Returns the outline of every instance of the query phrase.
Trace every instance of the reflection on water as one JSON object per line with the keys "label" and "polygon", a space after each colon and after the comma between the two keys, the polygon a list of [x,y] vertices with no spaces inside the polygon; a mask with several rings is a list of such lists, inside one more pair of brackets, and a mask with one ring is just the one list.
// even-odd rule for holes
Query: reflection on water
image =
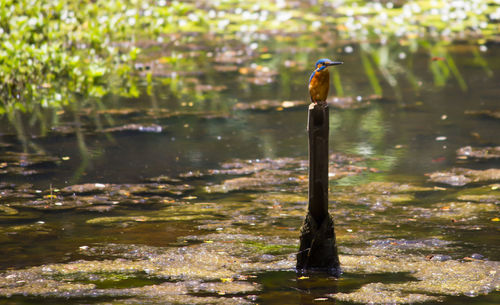
{"label": "reflection on water", "polygon": [[[498,300],[498,293],[472,299],[447,296],[467,293],[445,281],[442,290],[433,290],[426,285],[436,279],[419,269],[391,270],[359,270],[348,262],[353,256],[386,258],[394,253],[395,266],[405,266],[405,261],[418,258],[434,269],[431,253],[451,257],[450,267],[458,260],[472,261],[487,274],[499,269],[495,261],[500,260],[498,242],[498,175],[454,189],[449,183],[431,183],[424,174],[459,167],[481,170],[498,167],[498,158],[457,158],[456,150],[469,145],[475,148],[499,146],[498,117],[473,114],[466,111],[498,111],[499,47],[493,46],[481,53],[475,45],[461,44],[447,46],[421,43],[413,53],[410,47],[355,45],[353,54],[332,48],[324,53],[335,54],[345,62],[334,76],[336,91],[353,98],[347,106],[331,101],[331,152],[338,154],[331,159],[331,207],[347,273],[339,280],[327,278],[297,279],[291,268],[306,202],[307,144],[305,125],[307,99],[306,82],[311,64],[320,54],[281,50],[274,58],[242,58],[244,64],[236,65],[228,53],[184,55],[190,59],[158,71],[154,60],[145,64],[152,65],[153,76],[139,85],[141,96],[135,99],[110,96],[100,100],[83,100],[58,113],[12,114],[0,123],[0,188],[2,199],[0,241],[9,254],[0,259],[1,268],[5,270],[55,263],[70,263],[58,267],[69,268],[77,260],[131,259],[132,253],[143,253],[146,249],[114,249],[112,245],[146,245],[154,251],[139,259],[164,260],[158,250],[172,251],[193,248],[226,259],[242,259],[241,266],[221,266],[223,283],[239,280],[252,283],[247,293],[229,292],[234,286],[194,290],[187,281],[196,281],[202,286],[219,279],[201,276],[186,277],[168,272],[177,264],[150,271],[153,262],[135,267],[140,276],[122,275],[117,260],[112,271],[123,278],[73,278],[72,272],[50,273],[51,280],[62,281],[56,276],[65,275],[70,283],[96,284],[100,301],[110,297],[135,299],[138,295],[160,296],[144,289],[175,277],[183,294],[216,300],[224,292],[242,302],[271,303],[286,299],[288,303],[335,302],[331,295],[337,292],[348,294],[363,287],[397,294],[408,289],[429,302],[488,304]],[[484,294],[499,288],[483,286],[499,283],[479,279],[476,294]],[[25,281],[41,276],[36,269],[29,269],[29,275],[16,274]],[[83,191],[64,190],[71,185],[90,183]],[[493,265],[480,265],[483,260],[469,257],[475,253],[487,258]],[[234,105],[258,102],[259,107],[243,109]],[[90,298],[90,294],[78,294],[75,287],[67,288],[76,297]],[[416,274],[422,285],[396,286],[415,282],[410,274]],[[55,296],[38,287],[41,296]],[[387,287],[365,286],[378,281]],[[117,292],[108,288],[139,289]],[[408,182],[417,185],[412,189],[403,189]],[[204,63],[196,73],[193,68],[200,62]],[[243,263],[245,257],[251,257],[252,263]],[[354,299],[337,299],[337,304]],[[371,184],[393,182],[401,185]],[[153,182],[145,179],[162,176]],[[169,70],[179,69],[177,76]]]}
{"label": "reflection on water", "polygon": [[[70,157],[53,175],[30,179],[34,183],[46,186],[51,183],[90,181],[132,181],[139,175],[148,176],[164,173],[175,175],[185,170],[211,166],[233,157],[252,158],[287,156],[307,156],[305,138],[302,107],[287,108],[277,107],[278,111],[240,111],[232,110],[236,102],[246,103],[261,100],[306,101],[305,80],[308,74],[308,64],[315,56],[308,53],[306,58],[289,67],[283,66],[283,62],[256,60],[257,70],[278,69],[278,79],[266,85],[254,85],[248,82],[247,71],[219,72],[207,65],[199,76],[156,77],[144,89],[140,99],[130,99],[111,97],[103,101],[87,100],[57,114],[49,112],[30,116],[18,114],[8,123],[4,118],[2,130],[5,144],[15,145],[14,150],[44,152],[51,156]],[[411,58],[399,55],[408,52],[403,46],[391,51],[386,45],[380,47],[383,51],[361,45],[354,48],[354,53],[340,55],[347,65],[338,69],[344,94],[356,98],[352,108],[363,105],[361,109],[332,111],[331,136],[333,150],[365,155],[383,156],[391,170],[398,170],[403,173],[421,173],[451,165],[455,149],[466,144],[482,145],[495,143],[497,122],[463,113],[467,110],[495,109],[496,104],[496,79],[492,71],[497,65],[494,59],[497,49],[491,48],[480,58],[476,46],[463,45],[439,46],[440,54],[450,60],[455,59],[452,63],[427,58],[429,46],[425,45],[416,53],[411,53]],[[383,99],[361,104],[373,92],[381,94],[383,89]],[[368,71],[365,63],[368,59],[371,63]],[[9,140],[9,134],[15,135],[14,141]],[[191,59],[195,64],[199,59],[195,57]],[[291,57],[284,53],[279,58]],[[467,88],[460,84],[466,81]]]}

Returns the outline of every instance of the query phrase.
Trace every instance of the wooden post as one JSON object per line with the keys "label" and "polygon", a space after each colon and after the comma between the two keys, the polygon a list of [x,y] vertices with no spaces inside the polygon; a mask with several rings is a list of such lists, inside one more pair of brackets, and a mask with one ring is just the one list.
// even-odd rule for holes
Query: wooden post
{"label": "wooden post", "polygon": [[337,251],[333,220],[328,211],[328,173],[329,151],[328,147],[329,129],[329,118],[328,105],[325,103],[313,103],[309,105],[308,116],[309,154],[309,197],[308,212],[301,230],[299,253],[297,255],[297,267],[298,271],[316,270],[328,272],[336,276],[340,276],[340,265]]}
{"label": "wooden post", "polygon": [[328,147],[329,129],[329,113],[327,104],[316,104],[312,103],[309,105],[308,118],[308,125],[307,127],[309,139],[309,200],[308,211],[318,224],[321,224],[323,220],[328,214],[328,159],[329,151]]}

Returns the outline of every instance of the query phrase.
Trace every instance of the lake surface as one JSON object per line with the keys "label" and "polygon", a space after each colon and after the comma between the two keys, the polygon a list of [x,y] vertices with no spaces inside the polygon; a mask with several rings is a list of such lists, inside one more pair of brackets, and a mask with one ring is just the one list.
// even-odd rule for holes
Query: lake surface
{"label": "lake surface", "polygon": [[[441,46],[439,57],[423,45],[413,49],[404,46],[351,44],[324,48],[319,52],[290,48],[276,40],[259,45],[260,53],[230,45],[206,50],[184,50],[178,63],[165,64],[163,51],[152,47],[137,67],[138,98],[107,96],[101,100],[85,98],[58,113],[47,110],[35,115],[18,114],[14,120],[0,120],[0,234],[1,304],[67,304],[69,298],[74,304],[123,304],[170,303],[349,304],[353,302],[405,303],[424,301],[430,304],[492,304],[500,302],[499,175],[499,138],[500,48],[494,44],[481,48],[475,44],[461,43]],[[307,79],[316,59],[327,56],[344,61],[333,77],[330,105],[330,211],[333,215],[344,274],[339,280],[319,273],[302,277],[294,271],[299,232],[307,208]],[[452,172],[453,168],[467,168],[475,172]],[[443,171],[444,179],[428,174]],[[476,156],[469,152],[490,149]],[[333,98],[340,89],[343,96]]]}

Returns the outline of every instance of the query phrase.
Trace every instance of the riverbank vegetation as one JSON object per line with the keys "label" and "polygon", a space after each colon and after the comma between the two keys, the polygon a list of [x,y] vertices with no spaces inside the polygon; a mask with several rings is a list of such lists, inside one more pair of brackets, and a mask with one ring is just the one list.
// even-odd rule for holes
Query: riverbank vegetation
{"label": "riverbank vegetation", "polygon": [[[196,48],[208,51],[231,41],[259,53],[263,59],[271,57],[269,46],[261,47],[268,40],[295,40],[299,47],[322,48],[334,45],[342,47],[354,42],[364,42],[363,49],[377,55],[371,60],[366,59],[365,70],[367,74],[373,73],[372,63],[382,67],[382,75],[391,83],[390,71],[383,67],[388,60],[386,52],[377,47],[395,39],[399,44],[408,45],[413,50],[419,47],[418,41],[423,39],[448,43],[456,40],[470,39],[484,50],[488,41],[498,40],[498,22],[500,18],[500,7],[498,1],[490,0],[460,1],[319,1],[315,4],[280,1],[265,3],[258,1],[221,1],[212,4],[201,1],[128,1],[8,0],[0,3],[0,114],[17,110],[32,112],[40,108],[60,108],[82,97],[99,98],[109,93],[132,96],[139,94],[132,72],[139,53],[152,47],[170,50],[168,56],[161,57],[164,63],[175,64],[176,69],[185,69],[181,61],[183,51]],[[446,68],[456,75],[452,62],[436,63],[436,75],[442,78],[442,69]],[[379,81],[369,76],[375,92],[380,94]],[[334,75],[339,91],[343,91],[338,81],[339,75]],[[437,53],[436,48],[431,46],[429,53]]]}

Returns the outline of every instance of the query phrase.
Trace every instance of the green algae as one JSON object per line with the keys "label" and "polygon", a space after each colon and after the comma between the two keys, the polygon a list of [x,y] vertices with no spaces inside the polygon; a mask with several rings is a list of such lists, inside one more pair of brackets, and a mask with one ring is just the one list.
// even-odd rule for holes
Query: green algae
{"label": "green algae", "polygon": [[171,292],[172,288],[167,285],[161,285],[163,286],[148,287],[148,289],[138,289],[133,291],[135,295],[139,295],[136,297],[131,297],[124,300],[116,300],[99,303],[97,304],[108,305],[112,304],[115,305],[133,305],[152,304],[152,305],[161,303],[172,304],[221,304],[226,305],[249,304],[254,304],[251,301],[241,297],[235,297],[230,295],[224,298],[224,293],[219,294],[217,297],[213,297],[193,296],[185,294],[178,295]]}
{"label": "green algae", "polygon": [[403,284],[392,284],[392,286],[402,288],[408,291],[425,291],[432,294],[457,295],[465,295],[472,296],[482,294],[486,294],[500,289],[500,281],[498,275],[500,268],[498,262],[478,261],[468,261],[464,262],[452,260],[441,262],[427,261],[420,266],[413,274],[419,281],[405,283]]}
{"label": "green algae", "polygon": [[351,194],[342,194],[336,197],[337,200],[345,202],[355,203],[368,205],[375,209],[379,209],[382,210],[395,204],[402,204],[416,200],[413,194],[381,194],[353,193]]}
{"label": "green algae", "polygon": [[[284,256],[268,256],[265,261],[254,259],[264,250],[255,242],[245,244],[251,245],[243,251],[239,242],[228,243],[228,241],[239,241],[243,237],[253,241],[258,237],[224,234],[212,234],[211,242],[174,249],[162,249],[153,247],[109,245],[103,246],[130,258],[95,261],[79,261],[63,264],[52,264],[24,269],[7,271],[0,276],[0,295],[7,296],[16,295],[74,297],[98,296],[139,298],[147,302],[159,301],[168,302],[176,302],[176,297],[183,296],[191,298],[196,302],[199,293],[212,293],[218,295],[246,295],[259,291],[259,286],[248,280],[247,272],[259,272],[273,270],[290,270],[294,264],[294,255]],[[499,262],[477,260],[473,261],[433,261],[417,256],[399,254],[385,257],[369,255],[340,255],[343,271],[354,274],[400,273],[404,271],[416,279],[394,284],[369,283],[350,293],[337,293],[328,296],[336,299],[357,302],[364,302],[371,296],[375,303],[408,303],[441,299],[447,295],[464,295],[483,294],[500,289],[500,283],[497,275],[500,270]],[[140,287],[122,288],[96,288],[94,284],[84,284],[85,281],[117,281],[142,277],[170,280],[168,282]],[[248,251],[252,249],[255,253],[255,258],[248,258]]]}
{"label": "green algae", "polygon": [[[205,186],[206,193],[226,193],[236,191],[265,191],[270,192],[293,188],[294,191],[305,192],[307,185],[307,178],[305,168],[308,161],[295,158],[278,158],[276,159],[250,160],[237,160],[230,162],[221,165],[222,169],[209,170],[209,174],[213,175],[218,174],[241,175],[247,176],[228,179],[224,180],[221,184]],[[363,158],[341,154],[335,154],[330,156],[329,173],[329,180],[331,181],[340,179],[347,176],[355,176],[372,170],[370,167],[359,165],[366,160]]]}
{"label": "green algae", "polygon": [[289,253],[291,249],[292,250],[297,250],[297,246],[293,245],[280,245],[264,243],[253,241],[244,241],[243,244],[252,248],[256,251],[263,253],[270,254],[280,254]]}
{"label": "green algae", "polygon": [[[208,216],[198,221],[191,222],[189,218],[181,221],[188,224],[190,229],[196,232],[187,234],[199,234],[200,239],[195,240],[198,242],[207,240],[207,246],[211,240],[214,247],[219,247],[219,251],[223,252],[228,249],[227,244],[234,244],[238,247],[244,248],[245,255],[251,254],[251,257],[264,262],[273,258],[270,255],[262,256],[258,248],[242,245],[236,241],[244,239],[241,235],[232,237],[226,236],[223,243],[218,243],[218,238],[214,235],[204,236],[205,228],[214,232],[245,233],[253,236],[270,235],[276,235],[287,239],[288,246],[281,246],[280,241],[265,239],[254,242],[261,244],[267,244],[271,247],[281,247],[281,251],[285,255],[288,250],[293,251],[292,248],[296,241],[296,237],[297,233],[292,230],[297,229],[296,223],[305,213],[305,202],[301,202],[300,198],[296,199],[292,198],[272,199],[266,202],[263,199],[261,205],[256,204],[258,200],[254,200],[254,191],[253,186],[249,186],[247,190],[242,194],[211,194],[207,195],[200,192],[195,192],[195,194],[204,200],[209,200],[214,201],[210,204],[190,205],[184,205],[178,202],[166,202],[171,200],[170,196],[183,196],[188,194],[176,195],[165,192],[154,194],[143,193],[138,195],[129,194],[133,186],[124,186],[120,196],[112,195],[107,192],[97,192],[86,195],[77,193],[75,196],[83,202],[88,202],[93,204],[75,206],[75,209],[86,211],[82,214],[92,219],[96,215],[85,212],[99,204],[104,207],[113,207],[114,210],[112,215],[128,215],[129,212],[117,211],[115,209],[124,209],[124,205],[128,205],[125,209],[131,209],[133,208],[142,210],[138,214],[149,217],[157,213],[156,209],[150,213],[143,210],[155,207],[133,206],[145,204],[159,203],[166,199],[164,203],[176,205],[164,210],[161,213],[165,215],[170,212],[179,212],[179,214],[189,211],[195,211]],[[433,206],[436,197],[420,200],[419,193],[414,194],[411,192],[404,194],[399,191],[393,191],[389,194],[379,194],[377,190],[380,186],[375,186],[373,191],[366,191],[357,190],[350,194],[350,198],[343,199],[338,202],[331,203],[331,207],[335,209],[336,220],[339,224],[337,228],[341,233],[342,242],[349,246],[351,242],[359,243],[360,247],[359,249],[344,248],[345,253],[364,255],[363,251],[367,244],[371,245],[367,248],[372,248],[372,244],[365,242],[388,237],[397,238],[397,242],[403,238],[410,238],[414,235],[420,235],[428,234],[432,236],[438,235],[437,238],[447,238],[443,232],[437,232],[423,227],[436,227],[443,223],[438,220],[445,220],[449,223],[449,218],[431,218],[427,223],[425,219],[420,223],[410,221],[420,219],[412,217],[421,215],[419,210],[412,209],[412,204],[419,206],[427,207],[431,206],[428,210],[423,211],[423,213],[434,214],[436,209],[440,209],[447,206],[447,202],[439,201],[445,205],[439,206]],[[158,290],[157,299],[153,300],[149,299],[150,303],[175,302],[196,303],[206,303],[213,302],[222,303],[226,301],[226,298],[218,297],[203,298],[199,296],[194,297],[180,292],[177,294],[174,286],[165,284],[164,286],[153,286],[150,290],[145,288],[135,290],[137,295],[133,297],[134,301],[122,301],[125,302],[135,302],[138,304],[148,303],[148,299],[140,299],[140,294],[151,296],[155,295],[157,289]],[[57,207],[56,202],[61,202],[66,206],[66,201],[57,201],[46,200],[43,204],[39,204],[42,212],[47,207],[46,211],[57,211]],[[164,70],[159,69],[151,73],[168,73],[177,69],[183,71],[193,68],[189,65],[179,65],[165,68]],[[118,277],[131,278],[138,277],[142,272],[121,275],[117,273],[102,274],[102,278],[120,278]],[[367,207],[372,206],[378,202],[382,202],[379,206],[383,206],[385,210],[379,209],[375,209],[367,211],[364,206],[357,206],[353,210],[351,205],[347,205],[351,202],[358,203]],[[391,248],[377,252],[378,257],[393,255],[397,245]],[[278,192],[282,189],[289,193],[295,192],[288,185],[282,186],[276,184],[273,188],[273,192]],[[109,115],[117,118],[120,114],[112,114],[113,108],[106,112],[104,108],[100,114]],[[474,201],[469,197],[463,197],[457,196],[453,201]],[[352,175],[347,171],[336,173],[332,169],[332,173],[335,173],[335,177]],[[85,221],[75,224],[74,228],[79,230],[81,225],[82,229],[86,230]],[[258,81],[265,80],[265,77],[256,80],[256,75],[252,75],[252,79],[244,77],[245,82],[250,81]],[[164,118],[168,116],[169,109],[161,109],[165,111],[159,112],[159,117]],[[254,61],[251,57],[237,64],[241,66]],[[305,170],[299,170],[298,179],[304,179]],[[401,65],[397,67],[404,70],[406,74],[412,70],[406,67]],[[304,186],[300,191],[298,197],[305,196],[306,190]],[[101,255],[106,256],[111,252],[111,249],[104,249]],[[398,198],[402,198],[401,203],[408,203],[407,206],[403,204],[395,204],[392,200],[398,201]],[[149,237],[142,236],[143,240],[135,242],[150,242]],[[220,216],[215,219],[208,217],[213,213],[218,213]],[[311,39],[307,44],[318,46],[315,40]],[[299,65],[309,61],[309,54],[306,58],[302,59]],[[295,74],[304,72],[304,68],[293,70]],[[29,207],[16,206],[15,209],[22,211]],[[190,48],[191,46],[184,44],[182,39],[178,39],[183,47]],[[257,272],[266,271],[266,265],[261,269],[253,269]],[[406,48],[397,48],[397,52],[407,52]],[[127,119],[134,120],[134,114],[130,112]],[[41,214],[38,210],[36,215],[50,216],[49,212]],[[208,183],[204,180],[199,183],[206,185],[211,185],[212,180]],[[169,230],[178,223],[169,226],[165,225],[165,230]],[[145,232],[141,234],[151,236],[156,236],[151,232]],[[173,183],[170,181],[150,181],[161,183]],[[139,193],[144,190],[139,185],[136,189]],[[443,251],[450,251],[449,247],[443,245]],[[428,248],[422,247],[423,252],[434,250]],[[292,164],[291,168],[285,168],[293,171],[297,166]],[[362,201],[356,201],[356,197],[367,198]],[[124,292],[123,295],[130,297],[133,293]],[[105,195],[99,198],[92,198],[96,194]],[[450,227],[438,227],[443,231],[448,230]],[[244,175],[251,175],[255,172],[250,170]],[[484,213],[481,211],[477,211],[470,214],[472,218],[475,213]],[[123,125],[106,124],[104,126],[121,126]],[[200,78],[204,79],[212,76],[202,75]],[[57,212],[64,218],[68,214]],[[115,234],[117,231],[104,231],[107,233]],[[172,294],[166,296],[169,289],[172,289]],[[159,195],[163,198],[152,198],[151,196]],[[39,231],[43,230],[33,229],[25,232]],[[100,260],[104,258],[96,255],[96,260]],[[386,290],[384,293],[390,296],[390,291]],[[398,40],[404,45],[405,39]],[[351,189],[345,189],[345,193],[349,193]],[[300,56],[304,57],[307,52],[303,52]],[[200,104],[209,106],[210,102]],[[220,52],[215,52],[215,56],[219,56]],[[281,57],[275,61],[281,63]],[[390,62],[390,65],[395,65],[397,62]],[[236,253],[234,249],[230,249],[231,253]],[[375,249],[369,249],[373,255]],[[141,259],[147,259],[146,253]],[[148,120],[154,118],[153,116],[148,116]],[[399,229],[395,225],[400,225],[403,227]],[[190,94],[186,100],[191,100]],[[343,43],[336,40],[336,44]],[[453,230],[447,234],[454,234]],[[326,49],[317,49],[321,52]],[[272,204],[271,208],[265,205]],[[283,264],[285,269],[290,268]],[[229,46],[224,46],[224,48],[232,48]],[[203,233],[195,230],[201,229]],[[87,244],[90,242],[85,240],[84,243]],[[226,106],[231,110],[231,105]],[[334,181],[331,186],[336,186]],[[372,194],[377,192],[377,197]],[[169,59],[175,59],[174,55]],[[282,87],[288,87],[287,83]],[[331,199],[337,200],[337,196]],[[159,253],[153,253],[153,257]],[[363,276],[361,272],[356,274]],[[220,175],[213,180],[219,179]],[[483,195],[482,201],[486,200]],[[228,32],[224,34],[231,36]],[[239,299],[240,303],[245,301]],[[185,59],[186,62],[192,59]],[[181,84],[184,79],[181,77]],[[168,96],[164,99],[171,99]],[[255,189],[259,188],[261,186],[256,186]],[[91,277],[97,276],[94,273]],[[186,293],[189,291],[183,288]],[[446,23],[442,23],[444,28]],[[91,107],[89,111],[94,111]],[[106,213],[109,211],[104,211],[101,213]],[[361,232],[362,228],[366,232]],[[159,249],[160,253],[164,249]],[[181,55],[186,56],[185,52]],[[235,66],[236,70],[240,67]],[[294,176],[293,172],[289,175]],[[232,14],[231,11],[226,14]],[[405,211],[403,208],[409,208]],[[112,223],[113,226],[118,223]],[[58,234],[62,233],[57,230]],[[292,38],[296,40],[296,36]],[[184,88],[182,92],[186,92]],[[44,191],[44,195],[48,194]],[[130,258],[126,260],[134,260]],[[218,293],[212,291],[213,294]],[[159,293],[163,293],[161,297]],[[419,53],[419,56],[424,55]],[[110,290],[107,293],[111,294]],[[342,136],[338,134],[335,136]],[[468,200],[461,200],[464,198]]]}
{"label": "green algae", "polygon": [[433,210],[433,217],[439,218],[450,219],[458,219],[462,218],[469,219],[474,219],[482,213],[488,213],[492,214],[499,213],[500,209],[497,205],[490,203],[463,202],[446,202],[444,203],[437,203],[435,208]]}
{"label": "green algae", "polygon": [[[30,211],[21,211],[16,208],[15,209],[15,204],[10,205],[12,206],[5,206],[1,208],[0,208],[0,220],[3,222],[10,222],[27,221],[34,220],[38,219],[40,215],[36,212]],[[1,212],[5,211],[6,212],[2,213]]]}
{"label": "green algae", "polygon": [[[248,194],[251,204],[228,200],[224,203],[206,202],[178,203],[159,210],[155,215],[121,216],[90,218],[88,224],[111,224],[132,222],[197,221],[200,228],[213,230],[211,234],[182,237],[180,243],[199,242],[193,245],[176,248],[112,245],[81,247],[81,254],[91,257],[107,253],[118,258],[112,259],[79,261],[63,264],[52,264],[18,270],[10,270],[2,276],[1,295],[59,296],[76,297],[98,296],[127,297],[128,303],[181,302],[189,299],[191,303],[230,302],[247,302],[246,296],[234,301],[234,294],[245,295],[259,291],[259,286],[246,281],[246,274],[274,270],[291,270],[295,264],[295,257],[298,234],[297,227],[305,212],[305,194],[286,192],[274,192],[267,194]],[[387,239],[376,240],[381,231],[375,227],[395,222],[375,212],[365,216],[370,217],[372,226],[354,214],[351,221],[344,216],[352,210],[343,206],[350,201],[343,198],[334,210],[334,215],[339,218],[341,226],[337,231],[340,240],[344,241],[341,250],[345,254],[340,257],[343,270],[348,273],[359,274],[397,273],[406,272],[417,280],[396,284],[366,284],[357,291],[329,296],[336,299],[362,302],[371,298],[380,302],[410,303],[420,301],[439,300],[445,295],[460,295],[474,293],[472,287],[482,287],[478,293],[486,293],[499,289],[488,275],[497,272],[498,266],[497,262],[475,261],[471,264],[465,261],[431,261],[411,253],[424,251],[428,253],[451,248],[448,242],[436,239],[422,240]],[[430,194],[435,192],[434,188],[392,183],[374,183],[349,189],[354,197],[386,198],[389,203],[405,202],[416,199],[415,194]],[[497,211],[494,204],[456,201],[433,204],[429,210],[436,219],[448,219],[460,216],[474,217],[481,213],[491,213]],[[118,289],[112,287],[125,279],[131,283],[140,278],[177,282]],[[342,225],[354,225],[355,232],[345,234]],[[102,289],[86,285],[92,284],[97,285],[102,282],[109,283],[110,288]],[[409,208],[402,210],[411,215],[428,212]],[[465,276],[472,270],[482,270],[476,278]],[[198,296],[199,292],[213,294],[218,297]],[[223,212],[225,217],[210,218]],[[296,225],[286,223],[291,219],[295,219]],[[259,210],[268,211],[260,217]],[[31,280],[41,282],[31,285]],[[227,294],[232,297],[219,299]],[[403,218],[398,223],[408,221]],[[62,289],[53,288],[60,285]],[[350,249],[349,244],[356,246]],[[13,286],[13,278],[17,284]],[[227,286],[236,282],[235,286]],[[370,247],[362,246],[367,243]]]}
{"label": "green algae", "polygon": [[444,299],[440,297],[424,294],[412,293],[387,287],[387,285],[380,283],[370,283],[355,291],[350,293],[340,293],[328,295],[329,297],[339,301],[344,301],[357,303],[374,304],[407,304],[420,303],[432,301],[438,301]]}
{"label": "green algae", "polygon": [[[157,254],[153,254],[151,248],[135,247],[134,258],[130,259],[118,258],[114,260],[86,261],[80,261],[64,264],[52,264],[15,271],[8,271],[0,277],[0,295],[5,296],[22,295],[51,297],[103,297],[107,296],[116,297],[138,297],[146,299],[155,299],[167,301],[178,295],[205,293],[213,293],[217,295],[225,295],[246,294],[258,290],[258,284],[240,280],[246,278],[241,272],[254,265],[240,258],[231,255],[221,249],[220,245],[206,243],[196,246],[173,249],[155,250]],[[133,279],[141,277],[161,279],[177,282],[167,282],[157,285],[148,285],[141,287],[96,289],[96,284],[89,284],[84,282],[97,281],[116,282],[126,279]],[[118,246],[117,250],[127,256],[129,247],[122,247]],[[84,251],[93,251],[87,247]],[[194,295],[189,296],[196,300]]]}
{"label": "green algae", "polygon": [[[23,285],[22,280],[17,280],[17,287],[0,288],[0,292],[6,296],[11,296],[20,294],[33,296],[54,297],[74,298],[89,297],[99,297],[128,298],[125,300],[115,301],[111,304],[143,304],[172,303],[184,303],[187,301],[191,304],[211,304],[215,303],[230,304],[240,304],[245,303],[243,298],[233,297],[229,297],[226,302],[220,297],[226,294],[232,295],[245,294],[254,291],[259,287],[247,282],[237,281],[213,283],[214,282],[202,283],[196,281],[180,282],[171,283],[167,282],[155,285],[149,285],[141,287],[125,288],[95,289],[95,285],[65,282],[40,279],[28,285]],[[188,293],[197,294],[214,294],[219,297],[206,297],[191,295]]]}
{"label": "green algae", "polygon": [[347,186],[334,189],[333,198],[338,201],[347,204],[365,205],[376,211],[384,211],[391,207],[400,206],[413,202],[417,199],[417,195],[423,195],[437,191],[436,189],[429,187],[421,186],[413,184],[407,184],[392,182],[372,182],[365,184],[359,184],[353,187]]}
{"label": "green algae", "polygon": [[[231,304],[252,303],[262,287],[254,282],[252,275],[270,271],[293,270],[297,251],[298,228],[306,212],[307,197],[300,160],[287,161],[276,159],[257,165],[241,161],[225,164],[218,173],[214,169],[209,176],[240,175],[253,178],[270,171],[270,175],[286,172],[297,180],[279,185],[248,184],[247,192],[224,195],[224,199],[204,198],[204,190],[183,184],[188,178],[172,181],[168,178],[149,184],[93,184],[71,187],[64,191],[56,190],[39,193],[49,202],[72,197],[71,192],[77,192],[77,198],[85,198],[97,205],[91,198],[99,198],[104,206],[123,208],[126,199],[143,199],[145,203],[162,203],[162,198],[137,195],[167,183],[191,196],[189,201],[168,200],[150,211],[142,210],[120,216],[91,217],[83,221],[86,226],[112,228],[127,224],[174,222],[188,224],[194,235],[181,236],[177,242],[165,248],[141,245],[107,244],[80,246],[77,254],[86,260],[9,270],[0,275],[0,296],[10,296],[84,298],[115,298],[111,304],[200,303],[226,303]],[[429,187],[409,183],[373,182],[361,185],[332,187],[332,200],[330,204],[336,223],[336,232],[340,245],[340,260],[344,272],[361,276],[368,274],[408,274],[405,282],[389,283],[363,283],[358,290],[328,294],[329,298],[350,302],[407,303],[442,300],[449,295],[480,295],[500,290],[496,275],[500,272],[498,262],[483,260],[454,260],[456,250],[463,251],[436,230],[415,235],[412,224],[440,226],[446,230],[456,220],[474,224],[472,220],[490,218],[498,213],[496,194],[498,188],[496,184],[458,190]],[[37,224],[18,228],[16,232],[55,234],[51,225]],[[439,256],[439,252],[453,255],[443,261],[426,258],[427,253]],[[213,186],[210,179],[197,178],[202,186]],[[338,156],[331,160],[338,164],[347,164],[354,160],[344,161]],[[21,213],[27,206],[15,206]],[[436,202],[436,195],[447,198]],[[260,192],[268,187],[271,192]]]}
{"label": "green algae", "polygon": [[5,216],[11,216],[19,214],[19,211],[13,208],[8,206],[0,205],[0,217]]}
{"label": "green algae", "polygon": [[186,221],[206,219],[211,217],[207,215],[191,215],[155,216],[147,216],[139,215],[137,216],[125,216],[105,217],[101,217],[90,219],[85,222],[88,224],[93,224],[106,225],[111,224],[132,222],[139,223],[157,222],[180,221]]}
{"label": "green algae", "polygon": [[492,184],[478,187],[468,188],[461,190],[457,191],[451,198],[456,199],[463,201],[483,202],[498,203],[500,200],[500,184]]}
{"label": "green algae", "polygon": [[375,304],[383,304],[388,302],[402,304],[442,299],[441,295],[472,295],[484,294],[500,290],[500,281],[497,275],[500,270],[499,262],[477,261],[458,261],[454,260],[444,261],[427,261],[417,257],[402,257],[391,259],[373,256],[341,256],[341,262],[344,270],[351,272],[366,272],[370,273],[395,272],[408,272],[418,280],[403,283],[391,284],[372,283],[364,286],[360,289],[351,293],[343,293],[331,296],[337,299],[364,303],[372,297]]}
{"label": "green algae", "polygon": [[42,220],[34,223],[20,225],[16,225],[5,227],[0,227],[0,231],[2,242],[11,242],[18,239],[25,238],[35,238],[33,239],[42,238],[48,238],[52,237],[56,235],[56,231],[54,227],[46,224]]}
{"label": "green algae", "polygon": [[44,279],[42,278],[26,283],[26,280],[19,280],[15,283],[6,282],[4,281],[1,283],[0,294],[6,297],[17,295],[42,296],[46,297],[55,296],[64,296],[69,297],[73,296],[77,297],[83,295],[90,295],[92,290],[96,287],[92,284],[80,284],[64,283],[57,281]]}
{"label": "green algae", "polygon": [[457,199],[460,200],[465,201],[484,202],[499,203],[500,201],[500,195],[496,194],[492,194],[474,195],[470,194],[470,195],[463,194],[465,195],[461,195],[457,196]]}
{"label": "green algae", "polygon": [[436,238],[418,239],[408,240],[410,239],[401,239],[390,238],[386,239],[373,239],[366,242],[372,246],[364,249],[356,253],[360,253],[380,256],[388,255],[389,256],[394,253],[420,252],[420,253],[427,252],[432,252],[448,250],[452,249],[451,243],[452,242]]}
{"label": "green algae", "polygon": [[269,192],[262,194],[255,195],[251,196],[254,197],[253,201],[266,203],[273,204],[306,204],[308,200],[308,196],[295,193],[290,193],[282,192],[278,193]]}
{"label": "green algae", "polygon": [[438,223],[444,221],[447,223],[452,224],[458,222],[473,223],[474,221],[478,225],[482,225],[486,219],[496,217],[500,209],[495,203],[483,202],[459,201],[451,201],[449,202],[440,202],[434,203],[428,207],[412,207],[406,210],[409,218],[416,222],[423,221],[435,222]]}
{"label": "green algae", "polygon": [[377,194],[381,193],[385,194],[398,193],[405,193],[428,192],[436,190],[429,187],[420,186],[412,184],[403,183],[399,183],[386,181],[387,182],[371,182],[367,184],[360,185],[355,187],[354,190],[359,193],[364,193]]}

